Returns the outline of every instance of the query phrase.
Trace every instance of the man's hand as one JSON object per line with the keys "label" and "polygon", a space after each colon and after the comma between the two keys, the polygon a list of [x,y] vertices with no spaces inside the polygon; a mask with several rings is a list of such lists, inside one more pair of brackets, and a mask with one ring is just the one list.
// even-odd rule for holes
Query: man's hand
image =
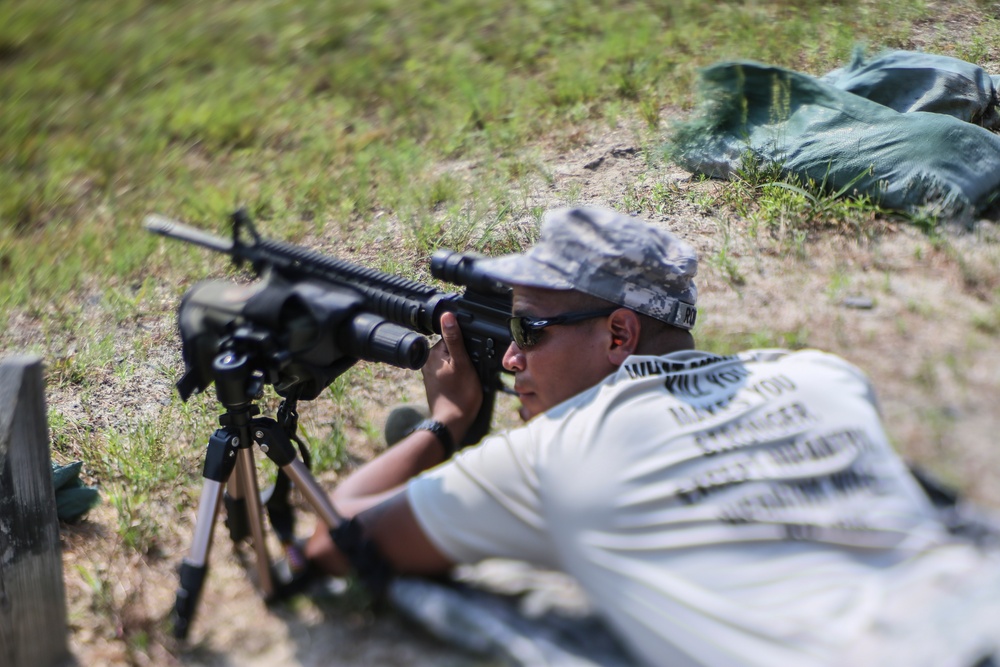
{"label": "man's hand", "polygon": [[[348,476],[331,495],[338,513],[345,518],[358,516],[368,536],[374,539],[384,557],[400,573],[434,574],[446,571],[453,564],[426,537],[414,516],[404,489],[408,479],[442,462],[444,452],[437,436],[425,430],[414,432]],[[447,426],[456,444],[461,441],[479,411],[483,398],[479,379],[465,348],[455,314],[447,313],[441,317],[442,339],[433,347],[423,370],[424,382],[432,417]],[[307,557],[324,571],[340,575],[350,569],[346,559],[335,547],[326,526],[319,524],[306,550]]]}
{"label": "man's hand", "polygon": [[[412,477],[439,464],[447,457],[439,438],[428,430],[415,431],[349,475],[332,494],[332,500],[339,514],[347,519],[378,505],[399,492]],[[461,441],[476,415],[482,402],[482,392],[478,377],[465,349],[456,317],[448,312],[442,318],[443,338],[432,350],[424,369],[424,380],[432,417],[447,426],[456,443]]]}
{"label": "man's hand", "polygon": [[432,417],[447,426],[455,442],[460,442],[473,421],[482,404],[483,394],[476,372],[466,350],[456,316],[452,313],[444,313],[441,317],[442,338],[431,350],[428,360],[423,368],[423,380]]}

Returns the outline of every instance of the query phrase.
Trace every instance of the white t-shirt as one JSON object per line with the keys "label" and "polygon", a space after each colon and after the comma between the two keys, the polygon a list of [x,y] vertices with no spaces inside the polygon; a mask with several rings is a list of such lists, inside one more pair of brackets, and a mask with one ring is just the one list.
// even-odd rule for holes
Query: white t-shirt
{"label": "white t-shirt", "polygon": [[[474,562],[490,557],[513,558],[564,571],[576,578],[614,630],[648,665],[842,665],[848,651],[885,662],[901,655],[884,636],[903,637],[898,618],[885,618],[897,591],[914,592],[914,583],[950,587],[956,570],[967,571],[969,547],[954,545],[924,494],[886,440],[869,383],[859,370],[838,357],[816,351],[762,350],[725,357],[695,351],[629,358],[615,375],[514,430],[495,435],[409,483],[408,496],[419,523],[435,545],[456,562]],[[959,655],[953,642],[945,655]]]}

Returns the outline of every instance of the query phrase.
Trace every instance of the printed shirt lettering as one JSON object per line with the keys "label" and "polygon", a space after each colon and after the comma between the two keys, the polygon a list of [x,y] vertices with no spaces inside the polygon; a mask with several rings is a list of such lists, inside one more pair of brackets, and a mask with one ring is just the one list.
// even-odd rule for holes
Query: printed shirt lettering
{"label": "printed shirt lettering", "polygon": [[[763,539],[829,541],[843,544],[885,546],[901,538],[904,533],[892,526],[892,516],[866,516],[866,503],[896,491],[894,478],[870,461],[884,455],[864,425],[846,423],[835,427],[823,426],[827,418],[802,396],[801,381],[779,368],[767,374],[771,364],[756,364],[754,357],[702,355],[686,359],[638,358],[624,365],[624,379],[658,384],[669,398],[663,408],[680,435],[672,440],[673,457],[662,455],[659,460],[671,469],[662,474],[662,481],[649,480],[620,499],[620,504],[637,510],[626,523],[635,526],[662,525],[688,531],[715,524],[719,542]],[[749,526],[771,527],[765,530],[744,530]]]}

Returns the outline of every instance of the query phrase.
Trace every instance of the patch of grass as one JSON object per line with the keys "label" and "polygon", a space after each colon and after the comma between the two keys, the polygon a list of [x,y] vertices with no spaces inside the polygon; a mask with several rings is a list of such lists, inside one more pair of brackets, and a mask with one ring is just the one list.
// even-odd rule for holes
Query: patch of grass
{"label": "patch of grass", "polygon": [[733,287],[738,289],[744,285],[746,281],[732,248],[733,240],[728,226],[721,226],[722,241],[717,251],[708,257],[708,261],[726,280]]}
{"label": "patch of grass", "polygon": [[83,565],[77,565],[77,571],[89,589],[91,596],[91,602],[90,611],[99,616],[113,617],[117,614],[118,606],[113,595],[111,583],[108,579],[106,570],[100,567],[90,568]]}
{"label": "patch of grass", "polygon": [[106,443],[88,457],[98,475],[104,480],[103,491],[118,514],[119,533],[125,546],[144,554],[155,546],[160,527],[163,508],[159,506],[160,495],[168,491],[170,485],[186,478],[189,473],[184,466],[184,458],[167,452],[168,440],[166,436],[167,414],[155,420],[145,420],[123,432],[111,431],[106,434]]}
{"label": "patch of grass", "polygon": [[48,381],[61,386],[71,385],[85,390],[106,369],[114,367],[115,358],[115,337],[111,334],[106,334],[94,339],[79,338],[72,347],[61,354],[50,359],[48,367]]}
{"label": "patch of grass", "polygon": [[498,0],[439,4],[427,0],[332,7],[318,2],[151,4],[135,0],[97,7],[38,0],[0,6],[0,51],[3,55],[0,166],[0,302],[14,306],[80,289],[93,274],[109,285],[136,280],[160,243],[138,231],[142,216],[153,209],[212,225],[238,204],[248,203],[260,218],[284,226],[307,221],[316,227],[370,221],[377,211],[393,211],[403,219],[418,219],[466,194],[446,178],[427,177],[429,164],[446,158],[491,158],[565,123],[632,114],[656,129],[664,105],[689,102],[694,69],[718,59],[749,56],[787,66],[831,66],[848,55],[851,39],[877,38],[898,22],[901,30],[922,10],[919,1],[895,0],[891,12],[850,2],[824,6],[782,1],[769,6],[726,4],[709,11],[700,3],[640,3],[626,7],[601,3],[502,5]]}
{"label": "patch of grass", "polygon": [[698,344],[698,348],[721,355],[733,354],[750,349],[767,349],[776,348],[792,350],[803,349],[809,347],[809,330],[804,326],[797,329],[784,331],[777,330],[763,329],[752,331],[720,331],[713,329],[698,330],[695,335]]}
{"label": "patch of grass", "polygon": [[738,215],[748,220],[751,236],[756,238],[763,232],[780,243],[793,254],[802,255],[804,243],[810,235],[822,230],[831,230],[854,237],[861,241],[869,241],[879,235],[884,227],[887,214],[869,195],[858,193],[853,186],[867,174],[863,173],[837,189],[832,188],[825,177],[819,181],[783,173],[780,164],[763,162],[755,155],[748,152],[744,156],[734,178],[724,184],[720,199]]}
{"label": "patch of grass", "polygon": [[[49,437],[54,459],[62,463],[85,459],[84,454],[88,455],[96,447],[101,446],[95,442],[96,434],[84,423],[68,417],[57,411],[51,411],[48,416]],[[89,474],[89,468],[83,472]]]}
{"label": "patch of grass", "polygon": [[1000,305],[994,305],[984,312],[973,315],[972,320],[973,327],[977,330],[985,334],[992,335],[1000,334]]}
{"label": "patch of grass", "polygon": [[305,424],[300,424],[299,435],[306,444],[311,456],[312,468],[314,474],[332,470],[338,471],[342,469],[347,462],[349,455],[347,447],[348,441],[347,435],[342,427],[336,423],[332,423],[327,430],[328,434],[321,438],[312,434]]}
{"label": "patch of grass", "polygon": [[831,275],[826,291],[828,299],[833,303],[845,296],[849,287],[849,281],[846,273],[839,269]]}

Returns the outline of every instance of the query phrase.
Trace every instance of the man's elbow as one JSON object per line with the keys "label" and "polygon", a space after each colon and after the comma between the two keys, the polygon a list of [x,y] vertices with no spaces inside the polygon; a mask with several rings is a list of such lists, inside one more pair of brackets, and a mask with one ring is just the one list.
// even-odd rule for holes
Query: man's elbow
{"label": "man's elbow", "polygon": [[366,534],[373,540],[379,552],[395,573],[432,576],[446,573],[456,564],[438,549],[431,541],[416,518],[405,492],[400,492],[377,507],[366,511],[359,515],[359,519],[366,530]]}
{"label": "man's elbow", "polygon": [[[418,522],[404,492],[400,492],[372,507],[356,506],[342,499],[336,502],[338,511],[348,520],[356,514],[366,540],[371,540],[375,547],[375,557],[383,559],[393,573],[426,576],[434,576],[447,573],[455,564],[432,543]],[[330,532],[322,523],[307,544],[305,554],[309,561],[322,572],[336,576],[344,576],[353,568],[350,558],[335,544]]]}

